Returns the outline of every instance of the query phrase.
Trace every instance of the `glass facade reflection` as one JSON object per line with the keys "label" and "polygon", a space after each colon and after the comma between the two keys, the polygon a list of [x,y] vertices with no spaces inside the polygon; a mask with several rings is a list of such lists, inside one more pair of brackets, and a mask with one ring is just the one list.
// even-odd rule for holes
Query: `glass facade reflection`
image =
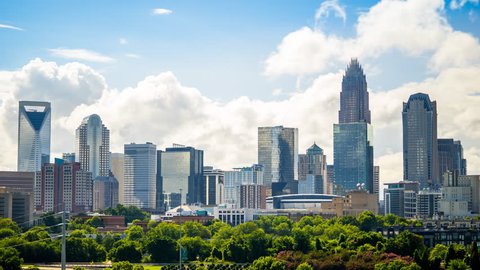
{"label": "glass facade reflection", "polygon": [[161,174],[162,192],[164,195],[164,202],[166,209],[176,208],[180,204],[206,203],[206,198],[205,181],[203,181],[203,151],[190,147],[179,145],[174,145],[174,147],[168,148],[163,152],[161,152],[161,162],[160,166]]}
{"label": "glass facade reflection", "polygon": [[334,160],[335,190],[338,195],[344,195],[347,191],[358,189],[357,184],[364,184],[365,188],[371,193],[373,193],[373,148],[371,144],[372,135],[371,126],[365,122],[360,122],[356,123],[334,124]]}
{"label": "glass facade reflection", "polygon": [[94,177],[101,176],[109,176],[110,168],[110,132],[103,124],[101,119],[97,114],[93,114],[84,118],[80,126],[76,130],[76,157],[78,162],[80,162],[83,170],[90,171]]}
{"label": "glass facade reflection", "polygon": [[403,104],[402,120],[403,122],[403,150],[404,180],[415,181],[419,182],[422,189],[428,187],[437,188],[440,184],[438,162],[437,129],[437,118],[436,101],[430,101],[428,94],[418,93],[410,96],[408,102]]}
{"label": "glass facade reflection", "polygon": [[298,128],[285,128],[282,126],[277,126],[275,127],[258,127],[258,163],[264,167],[264,183],[267,187],[271,187],[273,183],[288,183],[298,179]]}
{"label": "glass facade reflection", "polygon": [[156,209],[156,159],[157,155],[156,150],[156,145],[151,143],[141,144],[124,144],[124,205],[133,205],[143,209]]}
{"label": "glass facade reflection", "polygon": [[49,102],[25,101],[19,101],[18,140],[18,151],[17,170],[19,171],[34,172],[41,171],[42,164],[50,162],[51,121],[51,106]]}

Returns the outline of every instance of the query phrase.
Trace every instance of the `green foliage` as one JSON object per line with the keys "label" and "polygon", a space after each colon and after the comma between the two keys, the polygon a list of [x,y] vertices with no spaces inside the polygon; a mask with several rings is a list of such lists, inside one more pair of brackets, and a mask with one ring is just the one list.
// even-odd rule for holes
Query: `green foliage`
{"label": "green foliage", "polygon": [[266,257],[261,257],[255,260],[249,268],[249,269],[254,270],[284,270],[285,268],[285,264],[273,257],[268,256]]}
{"label": "green foliage", "polygon": [[414,251],[418,248],[424,248],[423,237],[412,233],[408,231],[403,231],[398,235],[394,238],[388,239],[386,243],[386,252],[392,252],[399,255],[406,256],[413,256]]}
{"label": "green foliage", "polygon": [[199,260],[197,259],[203,260],[207,258],[210,254],[211,247],[210,246],[208,242],[198,236],[194,236],[196,237],[185,237],[181,239],[180,238],[179,244],[180,242],[181,247],[187,251],[188,260],[190,261]]}
{"label": "green foliage", "polygon": [[113,248],[109,251],[108,256],[113,262],[128,261],[133,263],[137,263],[141,261],[142,257],[141,246],[138,242],[134,241],[126,240],[125,239],[119,241],[114,244]]}
{"label": "green foliage", "polygon": [[144,233],[143,228],[137,225],[133,225],[129,227],[125,232],[127,236],[127,239],[133,241],[142,239],[144,237]]}
{"label": "green foliage", "polygon": [[[41,216],[42,218],[42,220],[45,226],[50,227],[48,232],[55,233],[59,233],[61,230],[61,226],[55,226],[53,225],[57,225],[61,223],[62,223],[62,214],[58,213],[56,214],[53,212],[47,212]],[[52,227],[50,226],[54,226],[54,227]]]}
{"label": "green foliage", "polygon": [[295,244],[295,240],[293,237],[289,236],[278,236],[273,239],[272,246],[272,250],[275,254],[281,251],[292,250],[294,249]]}
{"label": "green foliage", "polygon": [[211,238],[211,234],[209,230],[206,227],[199,223],[195,222],[185,222],[182,226],[182,235],[184,236],[193,237],[197,237],[197,236],[203,239],[207,239]]}
{"label": "green foliage", "polygon": [[1,249],[0,250],[0,265],[3,270],[19,270],[21,269],[21,265],[24,261],[19,257],[19,253],[16,249],[12,248],[3,248]]}
{"label": "green foliage", "polygon": [[68,236],[66,240],[66,255],[67,261],[74,262],[100,262],[105,261],[106,257],[106,251],[104,247],[91,238],[81,238],[72,236]]}
{"label": "green foliage", "polygon": [[313,270],[313,267],[309,264],[305,262],[305,263],[300,264],[296,269],[297,270]]}
{"label": "green foliage", "polygon": [[128,261],[120,261],[112,264],[112,270],[133,270],[133,264]]}
{"label": "green foliage", "polygon": [[171,262],[178,261],[178,249],[176,241],[172,239],[161,236],[163,237],[149,239],[146,244],[146,250],[151,256],[151,262]]}
{"label": "green foliage", "polygon": [[310,249],[311,244],[310,243],[310,235],[303,229],[302,229],[297,228],[293,229],[292,235],[294,239],[294,249],[296,250],[304,252],[302,253],[307,253]]}
{"label": "green foliage", "polygon": [[448,248],[444,245],[440,244],[437,244],[430,252],[429,256],[429,260],[432,261],[439,260],[443,260],[445,257],[447,253]]}
{"label": "green foliage", "polygon": [[[469,269],[468,265],[462,260],[458,259],[454,259],[450,261],[449,261],[448,265],[446,269],[447,270],[465,270]],[[471,269],[476,269],[474,268],[473,268]]]}
{"label": "green foliage", "polygon": [[470,261],[470,267],[473,269],[480,269],[480,258],[476,241],[473,241],[472,246],[471,244]]}
{"label": "green foliage", "polygon": [[145,220],[149,218],[149,214],[145,212],[140,210],[138,207],[132,206],[128,206],[126,207],[118,203],[117,207],[113,208],[109,208],[105,210],[105,214],[113,215],[117,215],[124,216],[126,224],[125,225],[132,222],[137,219],[140,220]]}
{"label": "green foliage", "polygon": [[95,216],[91,218],[86,221],[85,223],[88,225],[96,228],[100,227],[104,227],[104,223],[103,223],[102,219],[97,216]]}
{"label": "green foliage", "polygon": [[380,263],[376,265],[374,269],[377,270],[421,270],[420,266],[419,266],[415,263],[409,263],[402,260],[397,259],[387,263]]}
{"label": "green foliage", "polygon": [[357,219],[358,220],[359,228],[364,231],[370,231],[375,230],[380,224],[381,226],[381,220],[377,220],[377,217],[370,211],[365,211],[359,215]]}
{"label": "green foliage", "polygon": [[0,218],[0,229],[9,229],[13,231],[15,233],[20,233],[21,231],[20,227],[13,221],[9,218]]}

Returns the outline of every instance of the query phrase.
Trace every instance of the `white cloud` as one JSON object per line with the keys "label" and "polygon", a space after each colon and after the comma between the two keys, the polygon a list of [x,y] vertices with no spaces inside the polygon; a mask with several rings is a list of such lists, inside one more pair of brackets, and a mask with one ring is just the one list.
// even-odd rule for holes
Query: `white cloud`
{"label": "white cloud", "polygon": [[333,11],[334,15],[339,18],[341,18],[345,23],[346,19],[346,12],[344,7],[339,4],[337,0],[327,0],[323,2],[317,10],[315,14],[315,20],[316,26],[317,26],[320,20],[324,17],[328,17],[330,13],[330,11]]}
{"label": "white cloud", "polygon": [[25,30],[19,27],[14,26],[5,24],[0,24],[0,28],[9,29],[21,31],[23,31]]}
{"label": "white cloud", "polygon": [[155,15],[169,15],[173,13],[173,11],[168,9],[160,8],[156,8],[158,9],[155,9],[151,12]]}
{"label": "white cloud", "polygon": [[476,5],[479,3],[479,0],[458,0],[460,1],[455,0],[451,0],[450,3],[449,7],[453,10],[462,8],[465,4],[470,3]]}
{"label": "white cloud", "polygon": [[121,38],[120,37],[119,42],[121,45],[125,45],[128,44],[128,40],[125,38]]}
{"label": "white cloud", "polygon": [[91,51],[84,49],[72,49],[58,48],[56,49],[49,49],[50,53],[54,56],[62,58],[74,60],[78,60],[92,62],[98,62],[105,63],[114,61],[114,59],[108,56],[92,51]]}
{"label": "white cloud", "polygon": [[141,58],[141,56],[137,54],[132,53],[128,53],[124,55],[127,56],[125,57],[137,59]]}

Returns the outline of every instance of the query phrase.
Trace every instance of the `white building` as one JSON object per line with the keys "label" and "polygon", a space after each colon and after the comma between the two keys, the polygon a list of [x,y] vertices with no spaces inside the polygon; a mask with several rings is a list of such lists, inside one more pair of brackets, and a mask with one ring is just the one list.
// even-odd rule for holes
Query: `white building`
{"label": "white building", "polygon": [[225,177],[224,189],[225,191],[225,199],[224,203],[237,205],[235,206],[240,207],[240,185],[264,185],[264,173],[262,165],[255,164],[250,167],[235,168],[231,171],[224,171]]}

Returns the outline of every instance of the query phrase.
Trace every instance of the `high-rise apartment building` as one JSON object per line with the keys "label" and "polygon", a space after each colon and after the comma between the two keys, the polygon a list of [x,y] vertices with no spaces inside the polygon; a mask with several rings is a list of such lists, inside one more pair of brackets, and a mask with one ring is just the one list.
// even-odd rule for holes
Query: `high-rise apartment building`
{"label": "high-rise apartment building", "polygon": [[240,185],[240,208],[266,209],[266,186],[262,185],[254,184],[249,184],[245,185]]}
{"label": "high-rise apartment building", "polygon": [[439,187],[440,181],[438,163],[437,128],[437,115],[436,102],[431,100],[427,94],[419,93],[410,96],[407,103],[403,103],[402,119],[403,121],[403,158],[404,180],[415,181],[419,182],[422,189],[430,187],[435,189]]}
{"label": "high-rise apartment building", "polygon": [[109,131],[102,122],[101,118],[95,114],[85,117],[80,125],[76,130],[76,159],[81,165],[81,169],[92,172],[94,178],[98,176],[109,176],[110,168],[110,133]]}
{"label": "high-rise apartment building", "polygon": [[276,126],[274,127],[258,127],[258,163],[264,167],[264,184],[272,191],[272,195],[276,195],[286,193],[296,193],[296,180],[298,180],[298,128],[285,128],[282,126]]}
{"label": "high-rise apartment building", "polygon": [[50,162],[51,123],[51,106],[49,102],[27,101],[20,101],[19,104],[18,129],[18,149],[17,170],[27,172],[37,172],[41,170],[42,164]]}
{"label": "high-rise apartment building", "polygon": [[168,210],[176,207],[181,204],[206,203],[205,193],[205,183],[203,177],[203,150],[198,150],[192,147],[174,144],[172,148],[166,148],[164,152],[159,152],[159,157],[161,157],[161,164],[159,164],[161,173],[162,191],[164,199],[165,208]]}
{"label": "high-rise apartment building", "polygon": [[133,143],[124,145],[124,205],[132,205],[144,209],[156,209],[156,174],[157,160],[156,145],[148,142],[144,144],[139,144]]}
{"label": "high-rise apartment building", "polygon": [[76,213],[91,211],[93,204],[93,181],[91,172],[83,171],[79,163],[67,163],[62,159],[55,159],[55,163],[46,163],[42,165],[41,173],[36,174],[36,181],[41,187],[41,192],[39,200],[35,202],[37,210],[45,212],[53,211],[57,212],[63,210]]}
{"label": "high-rise apartment building", "polygon": [[334,165],[327,165],[327,194],[336,194],[335,189],[334,191],[335,175]]}
{"label": "high-rise apartment building", "polygon": [[336,194],[341,195],[345,195],[348,191],[355,190],[359,184],[365,187],[368,192],[373,193],[373,153],[371,119],[371,114],[369,108],[369,95],[367,89],[366,77],[361,66],[356,59],[352,59],[346,70],[345,74],[342,81],[342,89],[340,97],[339,124],[334,124],[334,162],[335,178],[334,189]]}
{"label": "high-rise apartment building", "polygon": [[211,166],[204,166],[203,171],[204,182],[205,188],[205,205],[218,205],[224,202],[224,172],[218,169],[215,169]]}
{"label": "high-rise apartment building", "polygon": [[459,175],[467,175],[467,162],[463,154],[463,149],[462,145],[460,141],[456,141],[452,139],[438,139],[438,149],[439,171],[439,177],[441,178],[445,172],[450,171],[458,171]]}
{"label": "high-rise apartment building", "polygon": [[120,204],[124,204],[124,154],[122,153],[111,153],[111,171],[114,177],[117,179],[119,187],[118,195],[118,199]]}
{"label": "high-rise apartment building", "polygon": [[378,166],[374,166],[373,169],[373,194],[375,194],[377,198],[377,201],[379,201],[379,197],[380,179],[380,167]]}
{"label": "high-rise apartment building", "polygon": [[228,204],[232,204],[240,208],[240,185],[264,185],[264,175],[263,166],[258,164],[253,164],[251,167],[235,168],[233,170],[224,172],[224,181],[225,199],[224,203]]}

